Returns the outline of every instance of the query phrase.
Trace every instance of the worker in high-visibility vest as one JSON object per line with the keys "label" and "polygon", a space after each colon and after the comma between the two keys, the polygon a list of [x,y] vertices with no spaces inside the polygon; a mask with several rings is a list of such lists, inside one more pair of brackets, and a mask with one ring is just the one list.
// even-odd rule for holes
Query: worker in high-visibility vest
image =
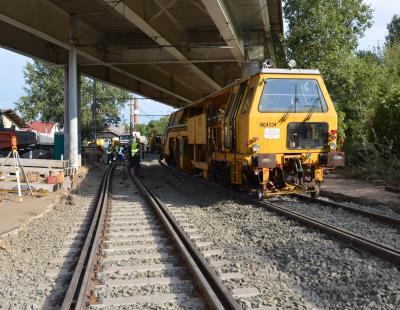
{"label": "worker in high-visibility vest", "polygon": [[134,139],[130,145],[125,155],[125,166],[123,180],[124,182],[127,178],[129,173],[129,171],[132,167],[134,169],[134,173],[137,174],[139,170],[140,164],[140,140],[138,139]]}
{"label": "worker in high-visibility vest", "polygon": [[139,170],[141,159],[141,155],[140,140],[138,137],[135,142],[134,140],[131,145],[132,164],[134,171],[135,174],[137,174]]}
{"label": "worker in high-visibility vest", "polygon": [[139,151],[139,145],[140,143],[139,139],[135,139],[137,140],[133,140],[130,146],[130,148],[131,156],[134,157]]}

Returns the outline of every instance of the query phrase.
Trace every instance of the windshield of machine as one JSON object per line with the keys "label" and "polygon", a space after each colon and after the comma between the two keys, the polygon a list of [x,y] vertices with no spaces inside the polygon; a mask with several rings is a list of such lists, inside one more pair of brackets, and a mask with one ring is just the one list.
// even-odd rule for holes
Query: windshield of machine
{"label": "windshield of machine", "polygon": [[327,112],[327,105],[317,81],[312,79],[267,79],[264,87],[263,94],[260,101],[259,108],[259,112],[294,112],[292,113],[301,112]]}

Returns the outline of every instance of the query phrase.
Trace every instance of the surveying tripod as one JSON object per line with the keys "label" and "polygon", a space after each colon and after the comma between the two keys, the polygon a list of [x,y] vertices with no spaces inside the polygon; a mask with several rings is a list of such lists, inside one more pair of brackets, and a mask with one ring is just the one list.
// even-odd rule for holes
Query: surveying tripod
{"label": "surveying tripod", "polygon": [[17,143],[16,136],[12,136],[11,138],[11,142],[12,150],[10,151],[3,164],[2,169],[7,162],[8,160],[12,155],[15,171],[15,176],[16,174],[18,192],[19,200],[22,201],[22,196],[20,178],[20,171],[21,171],[26,183],[32,197],[34,196],[27,176],[25,173],[22,163],[21,163],[17,148]]}

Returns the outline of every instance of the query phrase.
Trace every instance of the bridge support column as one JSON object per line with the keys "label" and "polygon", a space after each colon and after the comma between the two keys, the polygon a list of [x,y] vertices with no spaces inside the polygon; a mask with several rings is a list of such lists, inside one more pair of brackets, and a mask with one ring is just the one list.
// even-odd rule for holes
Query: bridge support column
{"label": "bridge support column", "polygon": [[69,145],[69,70],[68,66],[65,66],[64,69],[64,129],[63,127],[64,135],[64,146],[63,159],[68,161],[69,157],[70,148]]}
{"label": "bridge support column", "polygon": [[82,146],[81,127],[81,79],[81,73],[79,67],[77,69],[77,98],[78,102],[77,106],[78,108],[77,112],[78,126],[78,165],[81,166],[82,160]]}
{"label": "bridge support column", "polygon": [[78,85],[77,76],[78,78],[77,69],[77,53],[75,44],[76,42],[76,16],[72,15],[70,17],[70,26],[69,49],[69,115],[69,160],[72,167],[78,168],[80,164],[78,160],[78,117]]}

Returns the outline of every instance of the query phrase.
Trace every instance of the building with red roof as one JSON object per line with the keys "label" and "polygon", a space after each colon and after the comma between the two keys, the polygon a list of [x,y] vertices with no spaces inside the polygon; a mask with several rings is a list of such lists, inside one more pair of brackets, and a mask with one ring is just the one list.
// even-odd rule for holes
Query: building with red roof
{"label": "building with red roof", "polygon": [[54,133],[58,131],[58,127],[56,123],[47,122],[35,121],[29,124],[29,130],[34,131],[38,133],[45,134],[54,135]]}
{"label": "building with red roof", "polygon": [[30,122],[28,131],[29,130],[36,133],[38,143],[41,144],[54,144],[54,136],[56,132],[59,132],[58,123],[35,121],[31,123]]}

